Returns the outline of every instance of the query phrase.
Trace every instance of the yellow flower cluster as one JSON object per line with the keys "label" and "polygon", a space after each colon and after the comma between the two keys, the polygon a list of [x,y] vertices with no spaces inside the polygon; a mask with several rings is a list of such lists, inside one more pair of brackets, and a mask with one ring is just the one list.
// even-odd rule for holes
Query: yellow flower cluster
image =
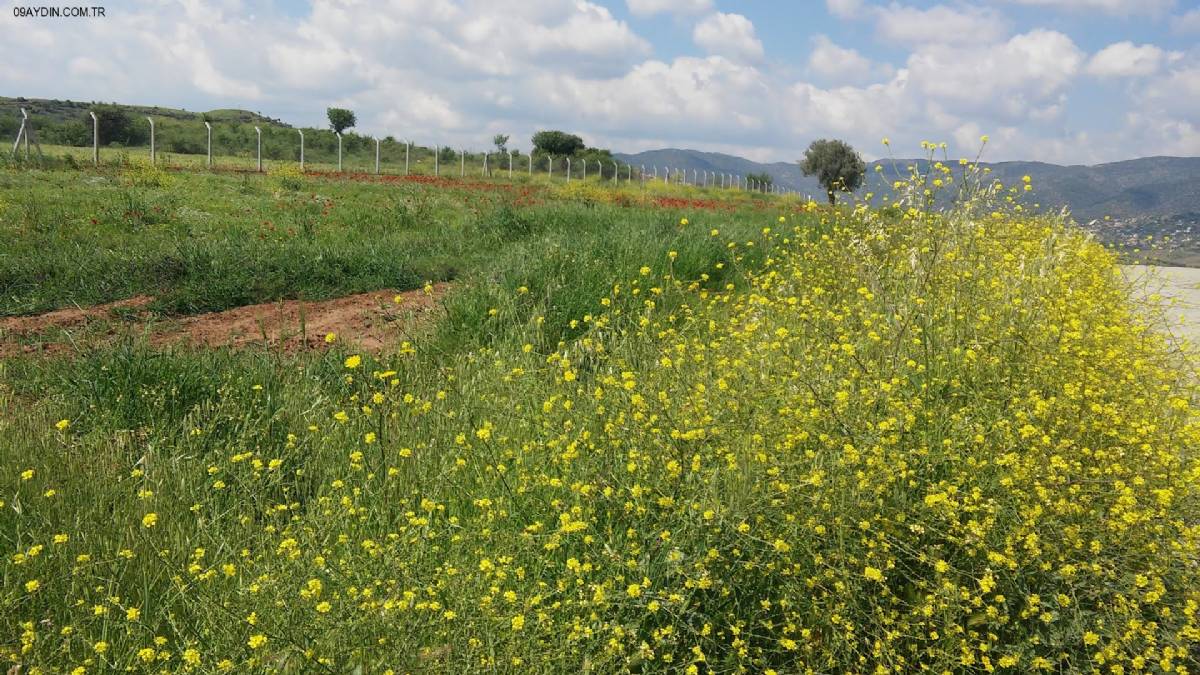
{"label": "yellow flower cluster", "polygon": [[[688,233],[727,252],[721,265],[690,278],[652,275],[648,267],[614,283],[577,322],[581,337],[539,353],[535,323],[527,340],[489,346],[423,371],[421,347],[384,365],[354,354],[340,364],[338,385],[293,428],[276,428],[195,460],[196,438],[158,439],[181,459],[126,466],[125,499],[106,506],[112,518],[58,541],[70,518],[41,495],[58,479],[51,468],[5,479],[4,491],[22,511],[2,521],[14,549],[2,563],[0,658],[33,673],[132,669],[160,672],[551,672],[1197,672],[1200,640],[1200,434],[1186,365],[1130,302],[1111,255],[1072,228],[1016,210],[1013,190],[935,166],[932,175],[903,178],[899,196],[878,209],[801,206],[789,226],[772,214],[758,238],[713,242],[719,233]],[[954,212],[932,209],[925,190],[964,186],[964,204]]]}

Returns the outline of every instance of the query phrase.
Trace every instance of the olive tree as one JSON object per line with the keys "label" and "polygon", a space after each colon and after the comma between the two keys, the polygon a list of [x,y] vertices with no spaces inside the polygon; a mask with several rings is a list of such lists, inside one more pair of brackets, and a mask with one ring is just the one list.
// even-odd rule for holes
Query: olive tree
{"label": "olive tree", "polygon": [[866,167],[864,161],[854,149],[844,141],[821,139],[813,142],[806,151],[804,159],[799,164],[804,175],[809,176],[815,175],[826,192],[830,204],[835,204],[835,193],[839,191],[852,192],[863,184]]}

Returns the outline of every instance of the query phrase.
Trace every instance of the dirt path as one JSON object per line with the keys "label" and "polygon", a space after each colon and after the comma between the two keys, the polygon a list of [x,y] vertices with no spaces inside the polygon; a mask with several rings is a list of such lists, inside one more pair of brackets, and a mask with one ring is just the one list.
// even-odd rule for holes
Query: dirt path
{"label": "dirt path", "polygon": [[1130,265],[1122,268],[1127,279],[1133,284],[1136,295],[1147,300],[1156,295],[1161,296],[1160,303],[1164,312],[1164,318],[1169,321],[1168,329],[1177,338],[1188,340],[1194,345],[1200,345],[1200,268]]}
{"label": "dirt path", "polygon": [[25,353],[55,353],[69,351],[79,345],[100,344],[130,332],[148,332],[150,343],[159,346],[180,344],[209,347],[265,345],[291,351],[307,348],[325,348],[327,335],[333,334],[338,342],[349,343],[368,351],[385,351],[406,338],[405,332],[419,324],[436,306],[448,284],[436,284],[430,294],[420,290],[400,292],[383,290],[320,301],[292,300],[246,306],[218,312],[171,319],[155,319],[146,309],[153,299],[143,296],[92,307],[57,310],[41,315],[0,319],[0,358]]}

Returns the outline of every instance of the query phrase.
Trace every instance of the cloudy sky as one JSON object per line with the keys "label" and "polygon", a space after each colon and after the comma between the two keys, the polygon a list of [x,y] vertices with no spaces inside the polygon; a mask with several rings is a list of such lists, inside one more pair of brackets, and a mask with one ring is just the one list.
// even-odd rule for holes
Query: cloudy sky
{"label": "cloudy sky", "polygon": [[898,155],[916,155],[921,140],[946,141],[955,155],[975,152],[981,133],[991,137],[987,158],[1093,163],[1157,154],[1200,155],[1200,0],[1000,0],[921,2],[914,0],[510,0],[139,0],[72,2],[105,6],[106,18],[17,18],[14,6],[51,3],[0,1],[0,95],[126,102],[193,109],[246,108],[302,125],[322,125],[326,105],[354,108],[361,132],[482,149],[494,133],[508,133],[522,149],[536,128],[561,128],[579,133],[591,144],[626,152],[670,146],[729,152],[761,160],[794,161],[815,137],[844,137],[871,158],[884,152],[879,139],[889,136]]}

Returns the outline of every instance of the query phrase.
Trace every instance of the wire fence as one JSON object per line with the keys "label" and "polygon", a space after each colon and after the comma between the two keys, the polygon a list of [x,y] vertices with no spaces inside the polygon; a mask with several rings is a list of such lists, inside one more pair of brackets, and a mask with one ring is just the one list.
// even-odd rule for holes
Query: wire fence
{"label": "wire fence", "polygon": [[[124,161],[143,152],[151,164],[164,167],[252,172],[265,172],[276,166],[298,163],[301,172],[344,173],[390,175],[420,175],[451,178],[513,179],[522,176],[540,175],[565,181],[584,180],[645,184],[649,182],[779,194],[796,194],[774,183],[728,172],[642,164],[633,165],[614,159],[507,150],[477,152],[435,144],[431,146],[404,141],[322,130],[204,122],[202,127],[175,119],[144,118],[148,129],[148,146],[114,147],[101,144],[102,120],[95,112],[88,112],[92,125],[92,147],[62,146],[65,155],[98,166],[105,162]],[[14,156],[32,158],[31,149],[41,157],[42,151],[33,122],[24,108],[21,123],[11,150]],[[171,132],[166,149],[157,140],[163,127]]]}

